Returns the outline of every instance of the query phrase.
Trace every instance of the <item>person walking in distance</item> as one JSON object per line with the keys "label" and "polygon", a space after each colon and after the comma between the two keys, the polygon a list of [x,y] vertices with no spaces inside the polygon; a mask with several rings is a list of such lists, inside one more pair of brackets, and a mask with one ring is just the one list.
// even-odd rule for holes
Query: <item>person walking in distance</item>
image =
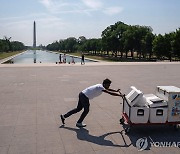
{"label": "person walking in distance", "polygon": [[83,53],[82,52],[81,61],[81,65],[85,64],[85,58]]}
{"label": "person walking in distance", "polygon": [[61,63],[61,54],[59,54],[59,63]]}
{"label": "person walking in distance", "polygon": [[63,57],[63,63],[66,63],[66,54],[64,54]]}
{"label": "person walking in distance", "polygon": [[111,80],[107,79],[105,79],[102,84],[97,84],[89,87],[85,89],[81,92],[79,94],[79,100],[76,108],[75,108],[71,110],[65,114],[60,115],[60,118],[63,124],[65,124],[65,119],[76,113],[81,111],[83,108],[84,110],[81,115],[79,119],[76,124],[77,127],[84,127],[87,125],[83,123],[82,123],[84,119],[87,115],[88,114],[90,105],[89,100],[102,94],[103,92],[109,94],[113,96],[118,96],[122,97],[124,96],[120,93],[120,89],[116,90],[112,89],[109,88],[111,84]]}

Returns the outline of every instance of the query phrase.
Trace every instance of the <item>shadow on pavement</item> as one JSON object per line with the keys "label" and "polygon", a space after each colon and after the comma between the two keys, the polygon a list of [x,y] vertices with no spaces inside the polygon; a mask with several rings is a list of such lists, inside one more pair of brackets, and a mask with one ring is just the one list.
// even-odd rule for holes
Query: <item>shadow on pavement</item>
{"label": "shadow on pavement", "polygon": [[[102,136],[97,136],[89,134],[89,131],[87,129],[83,128],[75,128],[67,127],[63,125],[58,128],[63,128],[68,130],[76,132],[77,136],[78,139],[81,140],[93,143],[99,145],[105,146],[120,147],[129,147],[131,144],[128,145],[125,140],[123,136],[122,131],[120,132],[121,131],[115,132],[111,132],[101,135]],[[112,135],[113,134],[120,134],[122,136],[124,143],[124,145],[121,145],[115,144],[111,141],[104,138],[110,135]]]}
{"label": "shadow on pavement", "polygon": [[[171,147],[180,148],[180,140],[179,131],[175,131],[172,127],[163,125],[161,126],[137,126],[133,128],[132,129],[130,133],[125,134],[124,131],[125,130],[115,132],[111,132],[104,134],[100,136],[91,135],[87,129],[83,128],[75,128],[67,127],[62,125],[62,126],[59,127],[62,128],[72,131],[76,132],[77,136],[78,139],[81,140],[93,143],[99,145],[105,146],[120,147],[128,147],[133,146],[137,148],[137,149],[142,147],[137,147],[137,141],[140,139],[146,139],[147,145],[143,150],[151,150],[151,148],[152,146],[156,148],[165,147]],[[111,141],[106,139],[107,135],[108,136],[113,134],[120,134],[119,138],[120,137],[122,137],[124,144],[124,145],[115,144]],[[127,141],[131,143],[127,143],[126,141],[124,135],[128,136],[128,137],[130,141]],[[143,147],[145,143],[142,143],[142,141],[140,146],[142,146]]]}
{"label": "shadow on pavement", "polygon": [[[129,138],[131,142],[134,147],[137,147],[137,140],[142,139],[147,139],[147,145],[146,149],[142,149],[145,150],[150,150],[152,146],[153,147],[159,148],[160,147],[173,147],[180,148],[180,139],[179,130],[175,130],[172,126],[166,125],[148,125],[144,126],[140,125],[141,126],[134,126],[132,127],[130,132],[126,134]],[[128,126],[124,125],[122,126],[125,128]]]}

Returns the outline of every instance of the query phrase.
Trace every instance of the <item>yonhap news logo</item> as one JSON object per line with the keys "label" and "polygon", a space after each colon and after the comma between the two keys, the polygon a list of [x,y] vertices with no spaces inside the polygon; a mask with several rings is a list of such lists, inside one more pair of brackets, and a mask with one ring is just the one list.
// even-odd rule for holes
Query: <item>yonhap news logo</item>
{"label": "yonhap news logo", "polygon": [[174,141],[153,141],[153,140],[149,135],[150,142],[148,142],[148,138],[146,137],[139,138],[136,142],[136,149],[137,147],[138,151],[142,151],[147,149],[149,147],[147,146],[152,147],[159,148],[159,147],[163,148],[161,147],[171,147],[180,148],[180,141],[172,142]]}
{"label": "yonhap news logo", "polygon": [[136,146],[138,150],[138,151],[142,151],[146,149],[148,146],[148,142],[146,137],[145,137],[138,139],[136,142]]}

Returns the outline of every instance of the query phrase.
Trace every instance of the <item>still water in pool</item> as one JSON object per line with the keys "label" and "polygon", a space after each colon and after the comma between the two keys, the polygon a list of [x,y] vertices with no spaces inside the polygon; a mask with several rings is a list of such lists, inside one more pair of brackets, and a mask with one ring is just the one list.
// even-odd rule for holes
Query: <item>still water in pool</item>
{"label": "still water in pool", "polygon": [[[31,63],[54,63],[59,62],[59,57],[60,53],[51,52],[47,51],[39,50],[27,50],[27,51],[17,56],[10,60],[10,63],[18,64],[21,63],[25,64],[26,62],[26,64]],[[71,57],[73,56],[66,55],[66,61],[67,63],[71,62],[70,63],[74,60],[75,63],[80,62],[81,62],[81,58],[72,57],[74,58]],[[85,62],[93,62],[93,61],[85,59]],[[63,62],[63,58],[64,54],[61,54],[61,59]]]}

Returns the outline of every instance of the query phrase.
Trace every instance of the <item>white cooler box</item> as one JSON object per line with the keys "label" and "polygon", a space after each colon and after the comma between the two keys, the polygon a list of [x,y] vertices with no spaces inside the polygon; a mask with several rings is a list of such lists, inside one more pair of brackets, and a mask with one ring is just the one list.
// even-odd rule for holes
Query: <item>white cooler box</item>
{"label": "white cooler box", "polygon": [[156,91],[156,95],[161,98],[167,101],[168,103],[168,114],[167,116],[168,122],[180,122],[180,88],[173,86],[157,86]]}
{"label": "white cooler box", "polygon": [[133,86],[131,86],[131,90],[132,89],[128,95],[127,94],[126,98],[130,106],[144,106],[146,105],[142,102],[143,94],[140,90],[137,89]]}
{"label": "white cooler box", "polygon": [[150,108],[149,122],[152,123],[166,123],[167,119],[167,114],[168,108],[166,107],[157,107],[155,108]]}
{"label": "white cooler box", "polygon": [[140,107],[133,107],[133,106],[131,107],[129,103],[126,101],[124,103],[124,112],[126,113],[129,118],[129,120],[133,123],[137,123],[135,124],[142,123],[147,123],[149,119],[149,108],[148,106]]}
{"label": "white cooler box", "polygon": [[167,105],[167,101],[165,101],[162,99],[153,94],[146,94],[147,95],[144,95],[145,100],[146,98],[146,104],[150,107],[149,122],[152,123],[165,123],[167,120],[167,114],[168,110]]}
{"label": "white cooler box", "polygon": [[128,116],[131,122],[134,123],[138,124],[139,123],[147,123],[149,118],[149,107],[147,106],[146,105],[143,98],[143,93],[139,90],[138,90],[134,87],[132,85],[131,89],[132,89],[130,93],[126,96],[126,101],[124,103],[124,111]]}
{"label": "white cooler box", "polygon": [[131,107],[130,115],[130,119],[132,123],[147,123],[149,118],[149,108],[147,107]]}
{"label": "white cooler box", "polygon": [[146,94],[142,97],[144,97],[146,104],[147,106],[148,104],[148,106],[153,108],[154,107],[167,107],[168,105],[167,101],[164,100],[160,98],[153,94]]}

